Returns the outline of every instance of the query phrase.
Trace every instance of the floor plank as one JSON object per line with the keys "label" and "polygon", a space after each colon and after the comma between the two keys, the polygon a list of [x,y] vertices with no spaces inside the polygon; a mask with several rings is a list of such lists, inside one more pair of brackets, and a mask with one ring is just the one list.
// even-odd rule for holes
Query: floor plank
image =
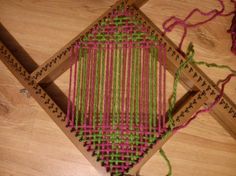
{"label": "floor plank", "polygon": [[[33,99],[27,97],[19,92],[22,87],[0,61],[0,176],[94,176],[98,175],[96,171],[82,155],[70,142],[59,129]],[[0,0],[0,20],[17,40],[37,63],[41,64],[86,27],[114,3],[115,0],[9,0]],[[164,147],[167,154],[173,165],[173,172],[175,176],[236,176],[236,141],[208,114],[202,115],[185,129],[176,134]],[[194,43],[196,51],[196,60],[201,60],[229,65],[236,69],[236,57],[230,52],[231,42],[230,36],[226,31],[230,26],[232,17],[225,18],[221,17],[210,23],[189,31],[187,38],[184,44],[184,49],[191,40]],[[151,0],[141,8],[153,21],[159,27],[161,27],[162,22],[169,17],[173,15],[177,15],[182,18],[193,8],[196,7],[206,10],[210,10],[219,6],[216,1],[208,0],[197,1],[187,0],[176,1],[170,0]],[[143,167],[141,175],[148,176],[165,175],[167,172],[167,167],[158,153]],[[223,70],[221,71],[201,67],[215,82],[229,73]],[[68,73],[64,73],[55,83],[67,93]],[[226,87],[226,92],[234,101],[236,98],[236,81],[235,79]],[[177,44],[182,33],[182,28],[176,28],[169,36]],[[227,11],[234,9],[229,1],[225,1]],[[185,92],[182,86],[178,90],[181,95]],[[170,91],[173,83],[169,82],[168,86]],[[199,19],[198,17],[192,20]]]}

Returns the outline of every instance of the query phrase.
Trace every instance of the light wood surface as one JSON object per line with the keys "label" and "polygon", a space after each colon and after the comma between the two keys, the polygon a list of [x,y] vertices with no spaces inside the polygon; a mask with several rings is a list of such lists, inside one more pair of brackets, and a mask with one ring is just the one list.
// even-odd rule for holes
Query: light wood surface
{"label": "light wood surface", "polygon": [[[98,175],[96,171],[65,136],[54,123],[32,98],[28,98],[19,92],[22,87],[14,77],[1,62],[0,65],[0,167],[0,175],[24,175],[35,176],[68,175],[93,176]],[[20,1],[16,0],[0,0],[0,20],[37,63],[41,64],[45,61],[86,27],[112,5],[115,1],[107,0],[70,0],[46,1],[24,0]],[[173,165],[174,175],[205,175],[209,176],[223,175],[236,176],[236,142],[210,115],[206,114],[201,116],[186,129],[175,135],[164,147]],[[231,17],[225,18],[221,17],[206,25],[190,31],[184,46],[185,48],[189,41],[194,41],[196,52],[196,60],[204,60],[210,62],[216,62],[222,64],[227,64],[236,69],[236,58],[230,51],[231,42],[230,35],[226,33],[231,23]],[[185,0],[181,1],[165,0],[150,0],[146,5],[141,8],[147,16],[151,18],[155,24],[161,27],[161,23],[169,16],[176,14],[183,18],[192,8],[198,7],[204,10],[209,10],[213,8],[218,7],[216,1],[208,0],[200,1]],[[165,163],[157,153],[144,167],[141,171],[141,175],[148,176],[163,175],[167,172]],[[202,68],[215,81],[226,76],[228,72]],[[68,77],[68,71],[55,82],[65,92],[67,91]],[[234,101],[236,98],[236,80],[234,79],[227,87],[226,92]],[[169,37],[177,44],[182,31],[179,27]],[[179,90],[180,95],[186,92],[180,85]],[[232,9],[232,5],[227,1],[227,10]],[[169,82],[170,90],[173,82]]]}

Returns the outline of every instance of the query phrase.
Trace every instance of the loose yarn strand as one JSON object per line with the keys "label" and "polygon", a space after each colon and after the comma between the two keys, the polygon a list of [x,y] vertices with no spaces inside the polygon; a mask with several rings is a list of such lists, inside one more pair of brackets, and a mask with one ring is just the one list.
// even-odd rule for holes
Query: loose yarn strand
{"label": "loose yarn strand", "polygon": [[224,89],[226,84],[230,82],[228,81],[230,81],[232,77],[236,76],[235,74],[229,74],[223,81],[220,91],[220,93],[215,99],[212,103],[205,108],[198,110],[190,120],[189,120],[184,124],[180,126],[175,128],[174,131],[174,132],[178,132],[177,131],[184,128],[190,124],[190,122],[197,118],[199,114],[205,113],[206,112],[210,112],[214,107],[220,100],[223,97],[224,93]]}
{"label": "loose yarn strand", "polygon": [[[209,63],[211,64],[202,61],[198,62],[194,61],[193,56],[194,58],[195,51],[194,51],[192,43],[190,43],[187,52],[187,60],[181,64],[179,68],[177,70],[175,76],[173,88],[173,92],[169,102],[168,119],[169,117],[168,125],[169,123],[169,131],[167,131],[163,137],[164,138],[168,136],[173,133],[175,133],[179,130],[184,128],[193,120],[197,118],[199,114],[211,111],[214,107],[220,100],[223,97],[225,85],[230,81],[232,77],[236,76],[235,71],[236,70],[234,70],[228,66],[224,65],[220,65]],[[177,89],[179,82],[180,76],[182,72],[186,65],[191,62],[196,64],[203,65],[204,65],[208,67],[213,67],[230,70],[232,73],[227,76],[225,80],[221,80],[222,84],[220,91],[220,93],[211,104],[207,107],[203,109],[201,109],[194,114],[191,119],[189,119],[186,123],[181,126],[177,127],[174,127],[173,111],[176,103]],[[163,155],[164,150],[160,149],[160,153],[166,160],[168,164],[169,169],[169,173],[173,173],[172,172],[169,160],[166,157],[166,155]]]}
{"label": "loose yarn strand", "polygon": [[172,132],[173,128],[174,130],[174,125],[173,112],[176,102],[177,92],[177,88],[179,83],[180,77],[181,74],[186,65],[193,60],[193,59],[195,52],[194,52],[192,43],[191,42],[188,48],[187,56],[187,60],[180,65],[175,74],[175,77],[173,87],[173,92],[170,99],[169,104],[168,117],[169,119],[168,124]]}
{"label": "loose yarn strand", "polygon": [[[201,61],[198,61],[198,62],[193,59],[195,51],[194,51],[192,43],[189,44],[187,55],[187,60],[180,65],[176,72],[175,77],[173,88],[173,92],[171,98],[170,98],[168,115],[170,128],[172,131],[174,128],[173,121],[173,110],[176,103],[177,89],[181,73],[183,69],[189,62],[200,65],[204,65],[208,67],[213,67],[222,69],[226,69],[232,72],[232,73],[228,75],[226,79],[225,79],[220,82],[223,82],[222,85],[220,92],[221,93],[217,96],[219,97],[223,97],[224,88],[226,84],[230,81],[231,77],[236,76],[236,71],[231,68],[231,67],[224,65],[220,65],[213,63],[209,63]],[[210,107],[208,111],[210,111],[218,102],[220,98],[216,98],[215,100]]]}
{"label": "loose yarn strand", "polygon": [[194,60],[191,62],[197,65],[204,65],[210,68],[212,67],[215,68],[226,69],[235,74],[236,74],[236,70],[233,69],[227,65],[221,65],[214,63],[209,63],[202,61],[196,61]]}
{"label": "loose yarn strand", "polygon": [[[177,88],[179,83],[180,77],[181,74],[186,65],[193,60],[193,59],[195,52],[194,52],[192,43],[190,43],[188,49],[187,56],[187,60],[180,65],[175,74],[174,82],[173,87],[173,92],[170,99],[169,104],[169,109],[167,113],[168,117],[168,121],[169,129],[162,137],[164,139],[168,137],[168,136],[172,134],[173,130],[175,129],[174,124],[173,113],[176,102],[177,92]],[[170,162],[165,153],[163,149],[161,148],[159,151],[161,155],[165,160],[167,163],[169,171],[167,175],[168,176],[172,176],[172,167]]]}
{"label": "loose yarn strand", "polygon": [[159,152],[160,154],[166,162],[168,166],[168,171],[169,169],[167,176],[172,176],[172,166],[166,154],[162,148],[159,150]]}
{"label": "loose yarn strand", "polygon": [[[168,33],[166,32],[171,32],[174,28],[175,26],[179,25],[183,27],[184,31],[179,44],[179,50],[181,50],[183,42],[187,34],[187,29],[190,28],[194,28],[201,25],[205,24],[211,21],[217,17],[220,16],[229,16],[235,13],[235,10],[226,14],[222,14],[225,10],[225,6],[223,2],[223,0],[217,0],[220,4],[221,5],[221,9],[220,10],[214,9],[208,12],[204,12],[197,8],[193,9],[185,19],[183,19],[183,20],[175,16],[172,16],[166,20],[163,24],[164,34]],[[188,20],[197,12],[204,16],[208,17],[208,19],[192,24],[187,23]],[[231,0],[232,3],[236,4],[235,0]],[[171,23],[169,22],[174,21]]]}

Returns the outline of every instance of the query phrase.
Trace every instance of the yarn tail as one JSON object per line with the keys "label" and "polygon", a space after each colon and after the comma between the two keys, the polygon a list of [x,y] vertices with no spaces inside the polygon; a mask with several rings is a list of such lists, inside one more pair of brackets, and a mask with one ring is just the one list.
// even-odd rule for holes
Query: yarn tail
{"label": "yarn tail", "polygon": [[170,162],[166,154],[162,148],[159,150],[159,152],[160,154],[166,162],[168,166],[168,171],[169,169],[167,176],[172,176],[172,167]]}
{"label": "yarn tail", "polygon": [[235,11],[234,16],[232,20],[232,24],[229,30],[228,31],[230,34],[231,32],[232,44],[231,50],[236,56],[236,13]]}

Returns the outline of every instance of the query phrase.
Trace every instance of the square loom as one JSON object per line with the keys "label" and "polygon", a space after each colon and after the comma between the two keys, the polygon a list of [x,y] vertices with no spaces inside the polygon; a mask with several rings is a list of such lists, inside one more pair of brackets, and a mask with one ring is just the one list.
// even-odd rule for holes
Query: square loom
{"label": "square loom", "polygon": [[[177,48],[139,9],[147,0],[120,0],[79,35],[43,64],[35,69],[31,64],[32,60],[1,24],[0,27],[0,59],[9,69],[74,144],[102,175],[137,175],[141,168],[151,157],[173,134],[166,135],[169,128],[167,112],[166,87],[166,69],[174,76],[177,69],[186,59],[177,49]],[[174,111],[173,124],[176,128],[186,123],[201,106],[214,100],[219,93],[219,89],[196,65],[189,63],[185,67],[181,76],[181,82],[188,91],[178,102]],[[225,95],[211,113],[232,135],[236,138],[236,105]],[[70,69],[70,80],[67,107],[64,102],[58,102],[56,97],[52,97],[44,85],[50,83],[68,69]]]}

